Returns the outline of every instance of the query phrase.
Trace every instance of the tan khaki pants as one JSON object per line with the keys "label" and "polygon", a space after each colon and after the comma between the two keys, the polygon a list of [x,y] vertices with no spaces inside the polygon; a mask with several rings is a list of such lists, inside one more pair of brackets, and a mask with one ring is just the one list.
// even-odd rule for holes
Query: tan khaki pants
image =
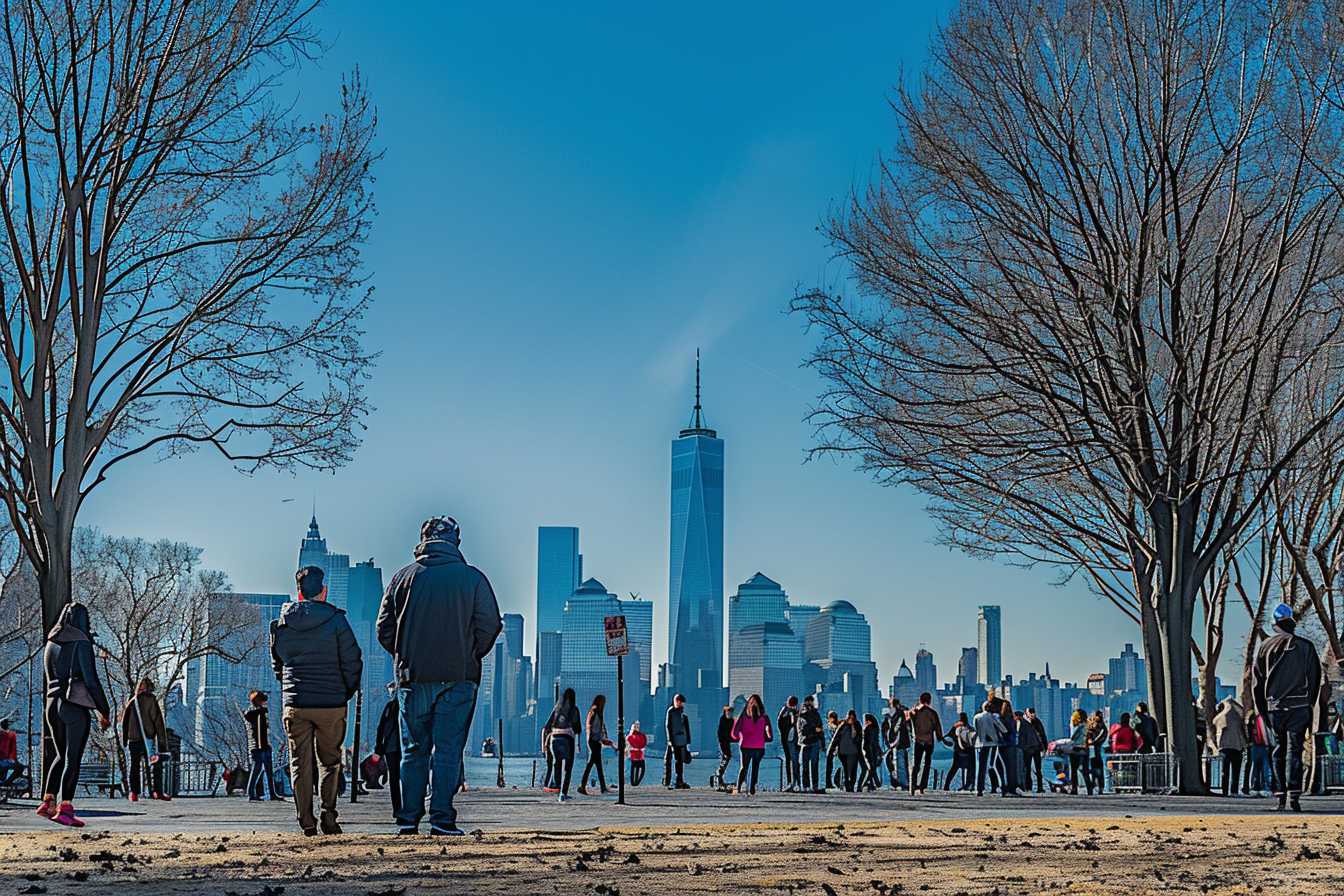
{"label": "tan khaki pants", "polygon": [[320,780],[321,812],[335,822],[338,780],[341,770],[341,755],[346,726],[346,708],[309,708],[285,707],[282,716],[290,753],[290,769],[294,800],[300,824],[304,830],[316,828],[318,824],[313,812],[314,783],[319,764],[321,768]]}

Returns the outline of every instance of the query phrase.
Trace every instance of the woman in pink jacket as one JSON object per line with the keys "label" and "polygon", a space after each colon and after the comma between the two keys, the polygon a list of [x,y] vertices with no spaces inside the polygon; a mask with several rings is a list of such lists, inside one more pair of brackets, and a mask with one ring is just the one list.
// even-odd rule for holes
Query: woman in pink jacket
{"label": "woman in pink jacket", "polygon": [[773,740],[773,733],[768,714],[764,711],[762,698],[754,693],[748,700],[744,711],[735,722],[732,729],[732,738],[739,743],[740,761],[740,770],[736,790],[738,794],[744,793],[744,785],[750,771],[749,794],[755,795],[760,764],[765,752],[765,744]]}

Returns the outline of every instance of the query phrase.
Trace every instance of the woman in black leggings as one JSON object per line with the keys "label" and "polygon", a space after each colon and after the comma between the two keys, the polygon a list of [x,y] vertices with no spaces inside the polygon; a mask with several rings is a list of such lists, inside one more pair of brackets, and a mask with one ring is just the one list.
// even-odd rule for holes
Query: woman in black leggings
{"label": "woman in black leggings", "polygon": [[45,783],[43,800],[36,813],[60,824],[73,827],[84,827],[84,822],[76,817],[71,801],[79,776],[82,758],[90,732],[90,710],[98,711],[100,727],[105,731],[110,725],[110,706],[95,667],[88,610],[83,604],[71,603],[66,606],[57,624],[48,635],[44,656],[46,687],[45,719],[54,743],[53,757]]}
{"label": "woman in black leggings", "polygon": [[589,758],[582,775],[578,792],[583,795],[587,795],[587,784],[590,772],[595,770],[601,793],[606,795],[607,791],[602,760],[602,749],[604,745],[610,746],[611,742],[604,722],[605,696],[600,694],[595,697],[586,719],[587,744],[589,752]]}

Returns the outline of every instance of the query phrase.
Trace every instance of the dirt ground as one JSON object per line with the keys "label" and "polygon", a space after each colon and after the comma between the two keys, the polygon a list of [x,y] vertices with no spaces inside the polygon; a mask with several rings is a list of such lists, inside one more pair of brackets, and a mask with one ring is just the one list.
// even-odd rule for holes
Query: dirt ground
{"label": "dirt ground", "polygon": [[865,894],[1104,894],[1120,896],[1155,893],[1244,894],[1261,893],[1338,894],[1344,889],[1344,818],[1337,816],[1254,816],[1073,819],[868,824],[708,826],[641,830],[606,829],[574,834],[523,832],[476,834],[453,840],[360,835],[313,838],[269,834],[124,836],[102,832],[57,831],[0,835],[0,894],[114,894],[123,889],[135,896],[174,894],[246,896],[474,894],[595,893],[599,896],[714,893]]}

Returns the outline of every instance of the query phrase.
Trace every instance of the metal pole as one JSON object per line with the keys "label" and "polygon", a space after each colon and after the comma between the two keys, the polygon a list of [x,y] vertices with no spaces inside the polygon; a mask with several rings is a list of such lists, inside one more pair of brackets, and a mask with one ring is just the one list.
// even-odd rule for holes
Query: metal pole
{"label": "metal pole", "polygon": [[624,713],[623,662],[623,656],[617,655],[618,711],[618,736],[617,741],[618,763],[618,795],[617,804],[625,805],[625,736]]}
{"label": "metal pole", "polygon": [[362,688],[356,692],[355,701],[354,738],[351,762],[351,783],[350,788],[351,794],[350,803],[357,803],[359,788],[359,775],[361,744],[362,698]]}
{"label": "metal pole", "polygon": [[45,786],[45,780],[38,780],[43,770],[36,767],[34,763],[33,728],[33,707],[36,690],[34,686],[33,666],[36,654],[34,652],[29,661],[28,684],[27,731],[26,735],[28,762],[28,775],[30,783],[29,792],[29,797],[37,797]]}
{"label": "metal pole", "polygon": [[503,736],[503,722],[502,718],[497,721],[498,726],[497,730],[498,734],[496,749],[498,760],[497,783],[498,788],[505,788],[504,759]]}

